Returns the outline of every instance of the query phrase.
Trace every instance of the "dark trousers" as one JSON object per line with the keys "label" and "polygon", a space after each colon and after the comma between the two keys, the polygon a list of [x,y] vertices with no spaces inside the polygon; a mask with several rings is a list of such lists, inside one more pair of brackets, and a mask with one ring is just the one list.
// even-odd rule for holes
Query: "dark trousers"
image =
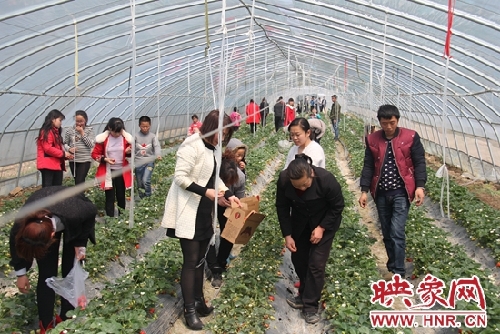
{"label": "dark trousers", "polygon": [[251,123],[249,124],[250,126],[250,131],[251,133],[255,133],[255,132],[257,129],[257,124],[259,123]]}
{"label": "dark trousers", "polygon": [[41,172],[42,180],[42,189],[43,187],[54,186],[58,186],[62,185],[63,177],[63,171],[61,170],[55,170],[41,169],[40,172]]}
{"label": "dark trousers", "polygon": [[311,231],[306,228],[299,238],[295,240],[297,251],[291,254],[291,258],[296,272],[300,280],[299,292],[304,304],[303,312],[314,313],[318,312],[319,301],[321,297],[321,293],[325,282],[325,269],[331,248],[335,232],[331,231],[324,231],[323,237],[317,245],[310,242]]}
{"label": "dark trousers", "polygon": [[[45,279],[58,275],[58,266],[59,248],[62,232],[56,232],[55,237],[56,241],[50,246],[46,255],[41,259],[37,259],[39,274],[36,294],[39,320],[41,320],[45,329],[54,317],[55,294],[54,290],[47,286]],[[62,277],[66,277],[73,267],[75,256],[75,252],[73,243],[63,243],[62,258]],[[63,320],[67,320],[66,312],[74,309],[70,302],[61,297],[61,308],[60,315]]]}
{"label": "dark trousers", "polygon": [[[220,240],[218,252],[217,253],[215,245],[210,246],[209,250],[207,254],[207,264],[209,268],[213,274],[220,274],[225,270],[228,258],[233,247],[233,243],[221,237],[220,236]],[[225,208],[219,206],[218,211],[218,219],[220,227],[221,235],[225,227],[227,219],[224,215]]]}
{"label": "dark trousers", "polygon": [[261,111],[260,113],[261,119],[260,123],[262,127],[265,127],[266,123],[265,111]]}
{"label": "dark trousers", "polygon": [[69,163],[72,175],[75,181],[75,185],[77,185],[85,182],[86,177],[91,166],[91,162],[84,162],[80,163],[76,162],[77,163],[73,162],[70,161]]}
{"label": "dark trousers", "polygon": [[203,293],[204,259],[210,239],[200,241],[188,239],[184,239],[180,238],[180,243],[183,255],[183,264],[182,266],[180,284],[185,305],[194,304],[196,298],[203,297]]}
{"label": "dark trousers", "polygon": [[119,208],[125,209],[125,183],[122,175],[112,178],[112,189],[105,190],[105,207],[106,215],[110,217],[114,217],[114,203],[116,198],[117,203]]}
{"label": "dark trousers", "polygon": [[274,118],[275,122],[275,131],[278,132],[278,131],[282,126],[283,128],[283,118],[279,117],[276,117]]}
{"label": "dark trousers", "polygon": [[377,196],[375,200],[382,231],[384,243],[388,257],[387,267],[388,271],[398,274],[405,278],[405,250],[406,246],[405,231],[405,227],[410,207],[410,203],[405,193],[400,195],[390,196]]}

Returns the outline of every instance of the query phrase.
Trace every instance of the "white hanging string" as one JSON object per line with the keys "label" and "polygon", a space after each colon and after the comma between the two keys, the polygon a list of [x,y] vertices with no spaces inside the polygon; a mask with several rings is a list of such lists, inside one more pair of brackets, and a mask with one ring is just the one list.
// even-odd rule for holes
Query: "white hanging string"
{"label": "white hanging string", "polygon": [[[374,105],[373,86],[373,40],[371,44],[370,61],[370,84],[369,82],[370,88],[370,102],[369,100],[370,106],[370,112],[373,113],[374,111]],[[372,122],[373,118],[370,114],[370,125],[372,125]]]}
{"label": "white hanging string", "polygon": [[[158,43],[157,48],[157,121],[156,136],[157,140],[159,140],[159,136],[160,118],[160,97],[161,77],[161,62],[160,47]],[[158,155],[157,151],[155,153]]]}
{"label": "white hanging string", "polygon": [[[189,96],[191,92],[190,87],[190,60],[188,56],[187,61],[187,88],[188,94]],[[188,129],[190,126],[190,116],[191,112],[190,107],[190,102],[191,98],[189,97],[188,96],[187,107],[186,118]]]}
{"label": "white hanging string", "polygon": [[[225,113],[225,99],[226,77],[227,72],[226,69],[227,64],[226,53],[227,33],[227,29],[225,21],[226,0],[222,0],[221,21],[221,27],[222,35],[220,55],[219,79],[218,104],[219,114],[218,137],[219,139],[216,152],[216,159],[217,163],[216,170],[215,186],[216,194],[217,195],[220,184],[219,183],[220,168],[222,157],[223,122]],[[213,224],[214,232],[216,229],[218,212],[217,199],[214,202],[214,209]],[[215,245],[215,232],[210,242],[210,245]]]}
{"label": "white hanging string", "polygon": [[199,119],[203,119],[204,111],[205,113],[207,94],[207,57],[205,57],[204,72],[204,87],[203,102],[202,109],[200,117],[202,117]]}
{"label": "white hanging string", "polygon": [[380,78],[380,87],[381,91],[380,95],[381,99],[381,102],[384,103],[385,96],[384,95],[385,72],[386,52],[386,45],[387,25],[387,12],[385,15],[384,30],[383,47],[382,68],[382,72]]}
{"label": "white hanging string", "polygon": [[[255,103],[257,103],[256,88],[256,51],[255,40],[254,42],[253,37],[252,35],[253,53],[253,95]],[[255,138],[257,130],[258,128],[257,123],[254,123],[254,130],[253,134]],[[256,117],[255,113],[254,116],[254,120],[255,122]]]}
{"label": "white hanging string", "polygon": [[216,91],[214,86],[214,82],[212,70],[211,55],[211,48],[210,46],[207,50],[207,56],[209,65],[209,69],[210,79],[212,89],[213,101],[213,108],[216,109],[217,107]]}
{"label": "white hanging string", "polygon": [[[132,67],[131,72],[132,106],[132,132],[134,138],[136,131],[135,112],[136,105],[135,100],[135,83],[136,61],[136,41],[135,34],[136,30],[135,19],[135,0],[130,0],[131,10],[132,30],[131,34],[132,44]],[[134,225],[134,208],[135,204],[134,195],[134,182],[131,182],[131,198],[129,212],[129,226],[131,229]],[[130,172],[133,180],[135,164],[135,139],[132,144],[131,161],[131,168]]]}
{"label": "white hanging string", "polygon": [[413,90],[414,71],[414,61],[413,57],[415,57],[412,55],[411,65],[410,74],[410,85],[409,104],[409,113],[413,112],[412,111]]}
{"label": "white hanging string", "polygon": [[442,125],[443,138],[441,142],[442,148],[442,154],[443,164],[436,173],[437,177],[443,178],[441,187],[440,204],[441,215],[445,217],[443,206],[443,201],[445,189],[446,187],[447,205],[447,212],[446,216],[450,219],[449,181],[449,177],[448,170],[446,166],[446,139],[447,133],[446,127],[447,119],[447,91],[448,79],[449,57],[445,56],[446,61],[444,78],[443,99]]}
{"label": "white hanging string", "polygon": [[[78,93],[79,66],[78,53],[78,42],[77,35],[78,37],[77,28],[77,23],[75,19],[73,19],[74,23],[75,41],[75,51],[74,64],[75,72],[74,77],[75,75],[74,90],[74,99],[73,103],[74,107],[74,112],[76,112],[76,100]],[[73,157],[73,161],[68,162],[73,164],[74,169],[73,167],[74,178],[76,178],[77,169],[76,166],[76,128],[73,132],[73,143],[72,143],[74,148]],[[87,126],[87,124],[84,125]],[[76,117],[75,120],[76,122]]]}

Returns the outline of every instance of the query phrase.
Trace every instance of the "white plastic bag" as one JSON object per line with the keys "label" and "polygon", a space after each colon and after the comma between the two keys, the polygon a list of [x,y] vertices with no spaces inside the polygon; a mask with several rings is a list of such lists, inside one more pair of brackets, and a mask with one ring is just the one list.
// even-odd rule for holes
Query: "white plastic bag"
{"label": "white plastic bag", "polygon": [[89,274],[82,267],[79,260],[76,258],[72,269],[65,278],[52,277],[46,279],[46,284],[58,294],[64,298],[76,308],[77,307],[85,308],[87,304],[85,285],[85,281]]}

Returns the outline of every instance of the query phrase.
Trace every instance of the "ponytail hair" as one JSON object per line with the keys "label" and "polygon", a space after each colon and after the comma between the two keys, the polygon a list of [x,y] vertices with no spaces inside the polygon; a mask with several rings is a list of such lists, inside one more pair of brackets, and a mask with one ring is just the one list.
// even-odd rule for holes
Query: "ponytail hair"
{"label": "ponytail hair", "polygon": [[295,155],[295,160],[291,161],[287,168],[287,176],[292,180],[296,180],[300,179],[305,176],[312,177],[313,174],[312,159],[304,153]]}
{"label": "ponytail hair", "polygon": [[52,215],[49,210],[42,209],[24,217],[19,221],[15,222],[22,225],[15,237],[15,246],[18,256],[29,262],[32,262],[34,258],[39,259],[43,258],[46,254],[49,248],[55,240],[52,236],[54,229],[52,221]]}

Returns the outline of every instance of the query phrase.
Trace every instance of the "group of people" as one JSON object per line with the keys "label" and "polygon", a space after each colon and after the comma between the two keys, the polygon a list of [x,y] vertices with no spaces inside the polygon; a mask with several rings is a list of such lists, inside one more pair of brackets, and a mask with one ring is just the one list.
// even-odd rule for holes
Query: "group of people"
{"label": "group of people", "polygon": [[[219,123],[219,110],[213,110],[207,114],[201,126],[183,141],[177,152],[174,178],[166,199],[162,223],[167,236],[179,239],[183,257],[180,283],[184,302],[184,315],[187,327],[200,331],[204,326],[201,318],[213,313],[213,307],[206,304],[203,292],[205,265],[211,271],[213,287],[220,286],[232,244],[221,238],[218,251],[214,248],[215,228],[212,214],[216,203],[221,233],[225,227],[226,219],[222,214],[227,206],[241,206],[240,198],[245,196],[246,145],[232,137],[234,130],[230,116],[224,115],[222,138],[217,131]],[[325,282],[325,268],[335,234],[341,224],[344,201],[341,188],[334,175],[326,169],[326,158],[322,147],[313,139],[310,120],[299,117],[290,121],[287,127],[294,144],[288,153],[284,168],[277,181],[275,203],[280,227],[286,248],[291,252],[292,262],[299,279],[298,294],[287,297],[287,302],[291,307],[299,310],[307,323],[315,323],[321,320],[319,302]],[[359,201],[361,207],[366,207],[368,190],[374,198],[380,220],[384,242],[388,256],[387,269],[390,274],[405,275],[405,225],[411,203],[415,198],[417,206],[423,203],[426,178],[424,150],[417,132],[398,126],[400,115],[396,106],[384,105],[379,108],[377,115],[382,129],[367,136],[364,165],[360,182],[361,194]],[[26,293],[30,286],[26,274],[34,257],[40,269],[37,293],[41,333],[66,318],[65,312],[72,308],[65,300],[61,305],[61,313],[53,318],[54,294],[44,283],[45,278],[56,275],[59,241],[63,234],[63,276],[69,272],[74,258],[81,259],[86,255],[80,248],[86,246],[88,240],[95,242],[94,230],[96,207],[82,194],[78,194],[46,208],[18,217],[12,229],[10,238],[11,262],[16,271],[18,289]],[[90,156],[107,165],[107,171],[117,164],[123,166],[130,138],[125,134],[122,120],[111,119],[105,132],[95,138],[96,145]],[[59,129],[63,118],[62,113],[50,128],[52,142],[60,142],[61,153],[54,154],[60,163],[79,151],[79,145],[72,153],[63,149]],[[64,187],[46,186],[29,197],[26,206],[39,199],[62,191]],[[141,155],[146,156],[149,152],[147,131],[151,123],[142,118],[141,131],[144,137]],[[86,135],[84,124],[76,123],[74,133]],[[222,141],[226,147],[219,162],[216,151]],[[111,178],[107,181],[117,188],[118,181]],[[217,163],[220,171],[217,176]]]}
{"label": "group of people", "polygon": [[84,183],[90,169],[92,161],[96,161],[98,165],[96,175],[101,187],[105,191],[106,197],[105,211],[108,216],[115,216],[115,199],[120,209],[125,209],[125,190],[132,186],[132,172],[129,167],[128,159],[134,151],[135,157],[135,172],[140,198],[151,195],[151,176],[154,166],[155,159],[161,159],[161,150],[159,142],[154,133],[150,132],[151,120],[147,115],[139,118],[139,131],[133,136],[125,130],[124,122],[119,118],[114,117],[109,120],[103,133],[96,135],[92,127],[88,125],[88,117],[85,111],[81,110],[75,111],[75,125],[66,129],[64,136],[62,134],[62,123],[65,117],[59,110],[54,109],[48,113],[36,139],[37,151],[37,168],[41,173],[42,187],[59,186],[63,184],[63,174],[66,169],[66,160],[69,160],[70,169],[76,185]]}

